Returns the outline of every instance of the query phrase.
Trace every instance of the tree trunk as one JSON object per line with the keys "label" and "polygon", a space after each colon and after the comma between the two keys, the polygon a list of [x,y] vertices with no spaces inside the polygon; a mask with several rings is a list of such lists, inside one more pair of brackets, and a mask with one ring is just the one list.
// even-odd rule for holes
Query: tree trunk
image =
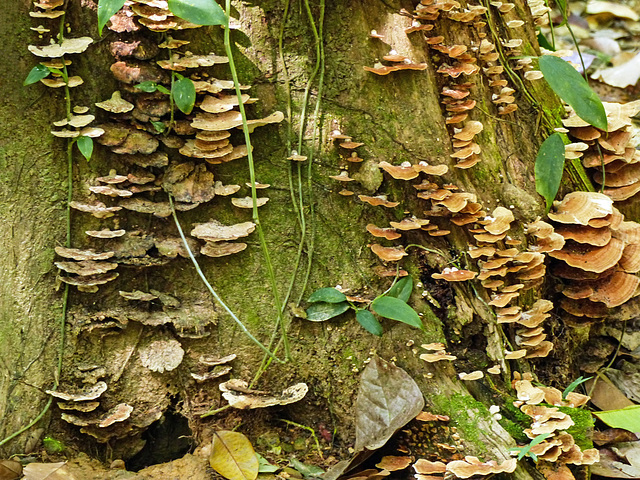
{"label": "tree trunk", "polygon": [[[73,448],[97,454],[100,459],[130,458],[144,446],[143,433],[160,418],[187,418],[196,443],[207,443],[213,429],[238,426],[254,437],[281,416],[312,428],[335,429],[337,445],[347,447],[354,439],[354,404],[360,373],[374,354],[398,364],[416,380],[431,412],[450,415],[468,452],[504,460],[515,443],[487,410],[511,384],[511,370],[538,372],[541,381],[565,386],[577,374],[569,357],[574,347],[569,345],[549,358],[510,364],[504,360],[505,339],[514,333],[500,328],[488,303],[490,294],[478,282],[455,284],[432,280],[431,274],[451,264],[477,269],[464,253],[474,240],[467,226],[454,226],[448,216],[435,217],[430,201],[418,199],[411,183],[393,179],[379,169],[380,162],[447,165],[450,171],[441,177],[421,175],[440,184],[450,183],[477,196],[486,214],[503,205],[516,216],[508,235],[524,240],[523,226],[545,211],[534,189],[533,166],[537,149],[548,125],[543,122],[563,112],[544,85],[502,76],[515,91],[517,112],[501,116],[491,99],[497,91],[483,71],[454,79],[436,70],[454,61],[427,44],[425,37],[444,36],[443,46],[466,45],[474,58],[483,33],[496,45],[490,26],[507,38],[522,38],[521,54],[535,56],[538,49],[530,10],[519,1],[511,13],[484,15],[487,26],[452,21],[442,14],[431,32],[404,33],[413,20],[399,11],[416,9],[410,1],[329,1],[324,8],[315,0],[306,12],[306,2],[286,2],[264,1],[235,5],[241,27],[231,32],[241,81],[260,102],[247,107],[251,118],[262,118],[291,104],[291,121],[259,128],[251,135],[258,182],[271,184],[265,195],[271,200],[259,211],[289,338],[292,359],[283,365],[271,361],[256,386],[276,393],[295,383],[306,382],[310,390],[303,401],[259,415],[231,409],[203,419],[200,414],[225,406],[218,387],[220,379],[197,383],[191,377],[202,355],[237,355],[230,376],[251,382],[263,364],[263,354],[210,296],[189,259],[180,256],[165,264],[141,268],[130,264],[136,248],[159,259],[157,239],[179,236],[173,219],[124,210],[103,221],[74,210],[71,217],[72,247],[117,251],[119,277],[92,294],[70,289],[60,391],[69,391],[104,379],[109,388],[100,398],[100,415],[122,402],[133,407],[132,418],[111,428],[79,427],[60,420],[62,411],[54,404],[37,427]],[[56,371],[64,286],[56,291],[55,247],[65,244],[66,140],[50,137],[51,122],[64,117],[64,97],[40,84],[23,88],[21,82],[37,60],[26,55],[27,44],[46,44],[49,36],[37,41],[26,2],[8,2],[0,16],[5,58],[17,73],[6,77],[3,106],[1,222],[7,253],[1,257],[0,350],[3,366],[0,382],[0,435],[7,436],[33,419],[47,402]],[[367,246],[374,243],[401,245],[417,244],[399,264],[419,285],[409,302],[425,322],[425,332],[391,320],[383,320],[384,334],[380,339],[364,331],[349,313],[319,324],[294,316],[314,289],[338,285],[352,294],[372,299],[389,288],[392,278],[377,276],[374,269],[382,264]],[[207,278],[252,334],[268,345],[278,317],[264,254],[256,231],[243,252],[220,258],[197,257]],[[118,40],[145,37],[159,44],[161,35],[142,29],[134,34],[109,33],[97,40],[94,2],[70,2],[66,19],[71,25],[70,37],[91,36],[96,42],[84,53],[71,56],[70,74],[82,76],[86,83],[71,90],[73,105],[87,105],[103,124],[109,116],[93,106],[119,88],[130,101],[139,94],[112,78],[109,45]],[[467,169],[455,167],[452,126],[445,123],[444,87],[471,81],[469,100],[477,102],[469,117],[485,126],[475,140],[481,149],[479,164]],[[126,176],[132,166],[97,143],[89,164],[74,147],[73,200],[118,204],[87,189],[113,169]],[[187,235],[195,224],[215,220],[229,224],[251,221],[251,211],[234,208],[226,197],[217,197],[177,216]],[[386,225],[409,215],[426,218],[451,234],[436,238],[420,230],[408,232],[393,243],[369,236],[366,224]],[[185,353],[179,368],[155,373],[143,365],[144,353],[160,342],[179,342]],[[188,51],[224,55],[223,34],[219,26],[171,33],[176,38],[189,39]],[[236,197],[248,195],[249,171],[245,159],[206,167],[223,183],[243,186]],[[393,72],[383,77],[366,71],[393,49],[426,69]],[[421,343],[444,342],[458,361],[429,364],[419,358]],[[478,385],[459,381],[456,372],[481,369],[500,364],[504,373]],[[33,447],[33,428],[2,447],[5,453],[23,452]],[[135,290],[172,295],[149,303],[125,300],[118,292]],[[346,186],[357,195],[341,197],[338,182],[327,177],[339,173],[344,167],[355,180]],[[85,236],[85,230],[127,229],[123,239],[103,240]],[[375,207],[358,200],[358,195],[386,195],[398,207]],[[532,288],[511,303],[529,306],[544,294],[544,287]],[[354,150],[342,149],[331,135],[336,129],[363,145]],[[317,57],[313,31],[319,32],[325,63],[315,75]],[[208,69],[215,78],[231,79],[226,64]],[[312,158],[311,164],[290,162],[292,150]],[[189,161],[173,149],[163,147],[173,163]],[[523,27],[506,29],[506,20],[525,19]],[[347,162],[352,150],[364,160],[360,163]],[[242,134],[233,132],[232,144],[243,143]],[[164,191],[147,197],[166,202]],[[146,464],[163,460],[158,451]],[[298,212],[304,212],[304,237]],[[375,29],[385,40],[370,37]],[[275,355],[284,357],[282,342]],[[150,168],[159,177],[164,170]]]}

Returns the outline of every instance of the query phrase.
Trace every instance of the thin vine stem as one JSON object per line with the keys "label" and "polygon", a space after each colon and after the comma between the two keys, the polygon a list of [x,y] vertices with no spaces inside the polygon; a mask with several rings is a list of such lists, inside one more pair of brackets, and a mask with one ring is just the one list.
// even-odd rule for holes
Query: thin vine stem
{"label": "thin vine stem", "polygon": [[248,338],[260,348],[268,355],[280,363],[284,363],[284,361],[274,356],[275,355],[257,339],[252,335],[243,323],[227,305],[214,289],[204,274],[187,241],[177,215],[173,201],[173,197],[170,193],[168,196],[171,210],[174,222],[181,238],[184,246],[199,276],[213,297],[231,317],[238,325]]}
{"label": "thin vine stem", "polygon": [[323,32],[325,8],[325,0],[320,0],[320,10],[318,31],[316,33],[313,17],[308,0],[305,0],[305,5],[312,28],[316,37],[317,73],[318,69],[320,73],[319,77],[316,101],[313,118],[313,127],[311,143],[308,156],[307,175],[307,191],[309,202],[309,211],[311,230],[308,242],[307,255],[307,267],[297,303],[298,305],[302,299],[310,276],[315,245],[315,211],[313,191],[312,176],[313,157],[314,153],[316,138],[316,132],[318,131],[319,115],[324,81],[325,65]]}
{"label": "thin vine stem", "polygon": [[229,66],[234,83],[237,98],[242,119],[243,132],[247,149],[247,155],[251,186],[251,193],[253,206],[252,211],[252,217],[255,224],[265,261],[265,265],[271,286],[277,315],[276,322],[276,327],[279,326],[281,331],[285,353],[286,361],[291,358],[290,348],[286,328],[284,324],[282,303],[281,303],[274,271],[266,241],[265,235],[260,222],[257,204],[257,195],[255,173],[255,168],[252,151],[252,147],[246,113],[242,99],[242,94],[232,51],[230,37],[230,28],[229,21],[231,10],[231,4],[230,0],[225,0],[226,22],[224,30],[224,43],[225,49],[229,62]]}

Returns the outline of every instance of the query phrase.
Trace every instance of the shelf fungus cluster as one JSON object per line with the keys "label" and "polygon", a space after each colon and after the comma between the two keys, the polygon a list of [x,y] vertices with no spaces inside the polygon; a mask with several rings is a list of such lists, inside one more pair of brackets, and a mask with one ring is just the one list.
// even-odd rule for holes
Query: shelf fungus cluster
{"label": "shelf fungus cluster", "polygon": [[[349,182],[356,180],[350,177],[349,166],[363,162],[363,158],[361,158],[356,150],[365,144],[362,142],[355,142],[351,136],[343,133],[338,129],[334,129],[330,134],[330,138],[339,148],[340,158],[348,162],[342,165],[339,175],[328,176],[330,178],[339,182],[342,188],[338,193],[343,196],[350,196],[355,195],[353,191],[347,188]],[[306,161],[307,157],[295,153],[287,159],[298,161]]]}
{"label": "shelf fungus cluster", "polygon": [[[123,432],[129,432],[139,427],[141,418],[132,417],[133,407],[125,403],[119,403],[111,407],[101,405],[100,397],[108,388],[107,382],[99,381],[94,384],[75,391],[54,391],[48,390],[46,393],[59,400],[57,404],[62,412],[62,420],[68,423],[82,427],[81,431],[94,437],[100,441],[105,442],[112,438],[118,438],[123,436]],[[152,415],[153,421],[158,419],[160,415]]]}
{"label": "shelf fungus cluster", "polygon": [[637,294],[640,279],[636,274],[640,269],[640,224],[624,220],[624,216],[613,206],[613,201],[605,194],[589,192],[574,192],[565,196],[561,202],[554,202],[554,208],[548,215],[555,225],[555,231],[565,239],[565,245],[560,249],[549,252],[550,256],[557,260],[551,272],[564,281],[562,307],[566,314],[564,319],[577,323],[587,322],[606,317],[610,309],[622,305]]}
{"label": "shelf fungus cluster", "polygon": [[[402,235],[411,231],[422,231],[433,237],[448,235],[450,231],[442,229],[436,224],[432,223],[430,219],[420,218],[413,216],[406,217],[399,221],[391,221],[388,227],[381,227],[374,224],[367,225],[367,230],[372,236],[390,241],[400,239]],[[431,177],[436,176],[441,176],[447,173],[448,167],[444,165],[430,165],[423,161],[416,164],[405,162],[399,165],[393,165],[385,161],[379,162],[379,167],[394,179],[406,181],[417,179],[421,174]],[[403,246],[384,246],[378,243],[372,243],[369,248],[384,262],[395,262],[407,255]],[[391,202],[384,196],[374,196],[358,195],[360,200],[373,206],[383,206],[389,208],[397,207],[400,202]],[[420,183],[413,186],[419,190],[418,198],[429,187],[433,192],[440,190],[456,197],[452,186],[448,186],[451,190],[442,189],[436,184],[425,178]]]}
{"label": "shelf fungus cluster", "polygon": [[[177,211],[190,210],[220,197],[236,195],[242,189],[241,185],[225,185],[215,177],[213,167],[247,156],[247,145],[233,145],[233,132],[242,128],[242,117],[238,109],[239,101],[247,104],[257,101],[245,92],[238,100],[233,81],[211,77],[207,69],[228,62],[227,58],[213,53],[199,55],[184,50],[190,42],[169,36],[158,46],[143,31],[166,32],[198,27],[172,15],[165,1],[132,1],[110,19],[109,28],[122,35],[110,42],[110,50],[116,59],[110,70],[120,85],[110,98],[94,104],[106,119],[98,128],[92,128],[92,136],[101,134],[96,140],[111,152],[109,159],[114,168],[107,175],[96,178],[87,189],[101,200],[90,199],[73,201],[71,207],[102,219],[112,217],[124,210],[168,218],[172,210],[165,194],[171,194]],[[58,262],[60,268],[74,276],[63,276],[63,281],[74,282],[84,291],[95,291],[97,284],[84,286],[84,277],[93,282],[118,275],[104,270],[120,263],[139,267],[161,265],[178,256],[189,257],[181,238],[128,230],[120,227],[127,219],[116,217],[113,226],[87,232],[91,242],[103,241],[113,253],[109,264],[74,266],[66,262]],[[177,82],[176,71],[190,78],[197,94],[193,112],[186,114],[179,112],[170,100],[170,89]],[[201,237],[188,240],[190,250],[212,257],[231,255],[243,251],[247,244],[231,244],[221,239],[199,241]],[[77,113],[59,123],[70,135],[88,135],[86,123],[94,119],[93,115]],[[277,112],[264,118],[248,121],[250,131],[259,126],[282,121],[283,113]],[[251,197],[239,196],[231,199],[232,206],[242,209],[253,208]],[[60,44],[65,54],[80,51],[90,43],[90,39],[81,46],[79,38],[74,44]],[[53,47],[34,48],[34,53],[49,54]],[[264,205],[269,198],[258,198],[258,206]]]}
{"label": "shelf fungus cluster", "polygon": [[516,327],[515,334],[515,342],[521,349],[505,353],[505,359],[530,358],[546,357],[553,348],[553,343],[547,340],[547,336],[544,330],[543,322],[550,316],[550,312],[553,308],[553,304],[549,300],[543,299],[538,299],[529,310],[523,311],[521,307],[515,306],[496,309],[497,317],[497,322],[501,324],[512,324]]}
{"label": "shelf fungus cluster", "polygon": [[549,435],[546,439],[531,447],[530,452],[537,456],[538,460],[537,469],[548,478],[561,478],[569,480],[575,478],[566,465],[591,465],[599,461],[599,453],[597,449],[593,448],[583,450],[575,443],[575,439],[566,431],[575,424],[571,417],[566,413],[560,411],[558,407],[566,406],[577,407],[583,405],[588,401],[589,397],[572,392],[568,394],[566,400],[563,400],[562,393],[554,388],[533,386],[531,382],[532,378],[527,373],[523,378],[518,374],[514,380],[513,385],[517,393],[518,400],[514,403],[522,412],[532,418],[533,422],[530,428],[523,430],[529,439],[533,439],[545,434]]}
{"label": "shelf fungus cluster", "polygon": [[614,202],[624,201],[636,195],[640,190],[640,153],[636,149],[637,139],[633,137],[631,118],[640,112],[640,100],[624,104],[603,102],[608,122],[608,133],[592,126],[582,120],[572,110],[569,116],[563,121],[564,126],[569,130],[569,134],[576,142],[566,146],[566,159],[581,158],[584,166],[591,174],[595,182],[603,187],[603,193],[610,197]]}

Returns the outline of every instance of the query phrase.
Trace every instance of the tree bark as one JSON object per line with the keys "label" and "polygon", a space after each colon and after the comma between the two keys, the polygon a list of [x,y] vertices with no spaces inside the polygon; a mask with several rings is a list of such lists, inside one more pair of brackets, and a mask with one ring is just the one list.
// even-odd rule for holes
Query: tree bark
{"label": "tree bark", "polygon": [[[545,211],[534,189],[533,162],[544,131],[539,126],[540,108],[558,115],[558,103],[542,85],[526,84],[540,106],[533,106],[515,84],[518,111],[501,117],[491,100],[492,90],[482,72],[453,81],[436,71],[448,59],[428,46],[422,32],[404,33],[412,20],[398,12],[416,8],[410,1],[327,1],[323,22],[324,74],[319,115],[313,118],[320,77],[313,78],[304,120],[301,116],[307,84],[316,62],[316,45],[309,17],[320,27],[320,4],[315,0],[307,13],[304,2],[292,2],[285,19],[283,1],[265,1],[235,5],[241,28],[232,32],[242,84],[253,84],[250,94],[261,101],[249,107],[251,118],[287,110],[287,80],[290,84],[292,122],[258,128],[252,136],[258,181],[271,184],[268,204],[259,210],[281,298],[296,306],[317,288],[338,285],[352,293],[373,298],[390,287],[390,279],[377,277],[372,269],[381,263],[367,246],[377,242],[364,229],[369,222],[382,226],[411,214],[421,217],[431,204],[416,198],[412,185],[381,174],[379,163],[426,162],[451,167],[442,180],[474,194],[489,214],[499,204],[512,210],[516,218],[510,235],[523,239],[522,225]],[[316,430],[321,423],[334,428],[343,446],[353,441],[354,403],[360,372],[374,353],[403,367],[419,384],[430,410],[449,415],[461,433],[467,452],[504,459],[514,442],[488,412],[493,393],[487,386],[467,387],[455,373],[499,363],[506,367],[495,388],[506,389],[512,378],[503,357],[504,340],[482,289],[433,281],[430,275],[467,250],[471,237],[467,229],[451,225],[446,218],[432,219],[450,235],[432,238],[424,232],[408,232],[402,245],[419,244],[440,255],[413,248],[401,264],[422,287],[415,290],[409,303],[423,316],[425,332],[386,319],[381,339],[367,333],[348,314],[321,324],[294,317],[289,306],[284,311],[293,358],[283,366],[272,362],[257,385],[262,389],[277,392],[298,381],[310,385],[306,399],[283,410],[258,416],[240,412],[241,421],[263,425],[282,415]],[[165,265],[145,268],[120,265],[118,279],[93,294],[70,291],[61,391],[77,387],[93,373],[109,385],[101,400],[101,413],[122,402],[135,407],[137,425],[108,439],[113,458],[125,457],[143,446],[142,433],[165,412],[175,411],[187,417],[198,443],[207,442],[212,429],[238,421],[237,413],[222,412],[213,420],[198,415],[223,406],[217,380],[196,384],[189,375],[201,354],[237,355],[231,377],[252,381],[264,357],[208,294],[188,258],[178,258]],[[2,198],[0,219],[8,253],[0,257],[0,355],[4,362],[0,379],[0,435],[6,436],[35,417],[49,397],[42,391],[52,386],[58,350],[61,292],[55,290],[54,246],[64,244],[66,188],[65,141],[50,137],[51,122],[63,117],[64,98],[40,85],[23,88],[20,82],[35,63],[25,52],[36,36],[29,31],[28,2],[9,2],[0,14],[5,60],[18,67],[6,80],[2,136]],[[254,232],[245,251],[232,257],[198,259],[207,278],[255,336],[268,345],[277,317],[263,253]],[[113,32],[97,41],[93,6],[71,1],[68,17],[74,36],[91,35],[96,41],[88,51],[74,57],[70,70],[84,78],[85,84],[72,91],[73,102],[86,105],[102,120],[93,103],[107,99],[117,86],[110,72],[109,43],[119,38]],[[469,118],[482,122],[480,163],[469,169],[457,169],[451,157],[453,129],[445,124],[442,88],[462,80],[474,82],[470,98],[478,103]],[[100,220],[76,211],[72,216],[73,247],[112,248],[118,241],[103,243],[85,236],[83,231],[117,227],[154,236],[178,236],[174,221],[124,210],[114,219]],[[89,186],[111,169],[126,174],[122,160],[98,145],[89,164],[76,152],[74,162],[74,200],[90,199]],[[236,209],[222,196],[192,211],[178,213],[183,229],[213,219],[229,224],[252,220],[249,211]],[[154,341],[178,340],[186,353],[180,368],[164,373],[151,372],[142,365],[139,352]],[[55,405],[38,427],[80,450],[87,450],[87,436],[60,419],[61,412]],[[492,18],[502,34],[523,39],[523,54],[537,54],[534,28],[527,6],[518,1],[511,17],[526,20],[522,29],[506,30],[505,19]],[[449,45],[477,46],[481,38],[472,26],[440,18],[430,36],[443,35]],[[223,54],[222,31],[218,26],[174,33],[193,42],[187,48],[192,52]],[[341,188],[327,176],[338,174],[342,165],[356,181],[346,187],[364,195],[385,195],[401,204],[389,210],[336,194]],[[365,71],[392,49],[427,67],[425,71],[400,71],[381,77]],[[150,307],[124,300],[117,292],[158,290],[179,299],[180,307]],[[442,341],[460,358],[456,363],[427,364],[418,358],[419,344]],[[208,167],[224,184],[249,182],[247,162],[239,161]],[[349,164],[330,136],[335,128],[364,144],[356,150],[364,162]],[[302,124],[303,155],[314,149],[311,177],[288,160]],[[300,178],[307,232],[304,240],[291,198],[290,177],[297,197]],[[25,452],[32,429],[1,448],[6,453]],[[539,368],[546,360],[514,364],[519,371]],[[536,288],[520,298],[528,306],[543,293]],[[230,78],[226,65],[211,70],[219,78]],[[298,271],[293,270],[301,240],[303,253]],[[285,71],[277,48],[281,29]],[[440,302],[440,309],[424,300],[430,295]],[[384,42],[369,36],[373,29],[384,36]],[[306,262],[311,262],[309,281],[305,281]],[[173,161],[181,159],[176,150],[168,150]],[[285,296],[292,278],[295,282],[290,297]],[[562,370],[563,381],[575,372]]]}

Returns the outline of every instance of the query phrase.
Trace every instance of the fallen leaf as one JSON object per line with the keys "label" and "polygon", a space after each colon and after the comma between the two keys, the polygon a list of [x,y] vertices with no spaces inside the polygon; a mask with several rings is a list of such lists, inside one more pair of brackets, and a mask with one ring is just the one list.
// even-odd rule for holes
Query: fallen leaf
{"label": "fallen leaf", "polygon": [[210,457],[210,466],[221,475],[230,480],[255,480],[258,474],[259,466],[258,458],[249,440],[242,433],[230,431],[218,431],[213,434],[212,450]]}
{"label": "fallen leaf", "polygon": [[69,471],[66,465],[66,462],[60,462],[56,463],[31,463],[25,466],[23,471],[24,475],[23,480],[75,480],[75,478]]}
{"label": "fallen leaf", "polygon": [[14,480],[19,478],[22,474],[22,466],[19,461],[11,460],[0,460],[0,480]]}
{"label": "fallen leaf", "polygon": [[325,472],[323,469],[314,465],[309,465],[304,463],[300,461],[295,458],[291,458],[290,462],[291,466],[301,474],[302,474],[305,479],[312,478],[320,478]]}
{"label": "fallen leaf", "polygon": [[374,356],[363,372],[360,386],[355,406],[356,416],[356,437],[355,448],[356,452],[364,449],[375,450],[383,446],[395,432],[405,425],[420,413],[424,405],[424,399],[421,391],[413,379],[402,369],[378,357]]}
{"label": "fallen leaf", "polygon": [[607,449],[600,449],[600,461],[590,467],[592,474],[601,476],[617,478],[636,479],[640,477],[640,446],[637,441],[636,442],[620,443]]}

